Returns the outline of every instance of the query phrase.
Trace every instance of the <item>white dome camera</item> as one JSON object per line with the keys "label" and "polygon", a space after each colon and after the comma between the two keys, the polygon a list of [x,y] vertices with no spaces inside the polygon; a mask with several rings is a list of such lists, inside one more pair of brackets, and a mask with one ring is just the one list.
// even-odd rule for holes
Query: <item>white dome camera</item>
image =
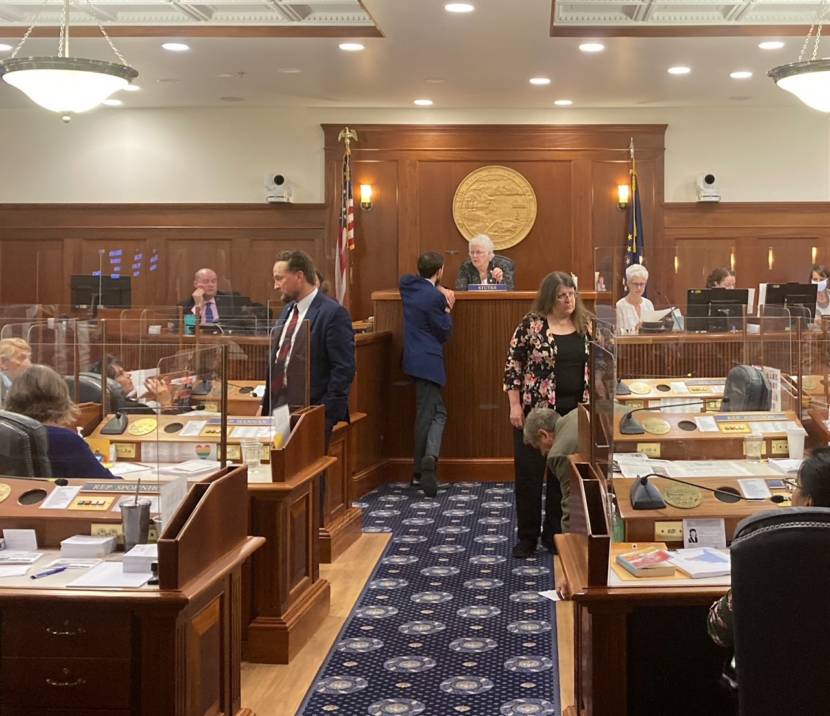
{"label": "white dome camera", "polygon": [[293,196],[293,187],[291,183],[284,174],[276,172],[270,172],[265,175],[265,179],[264,183],[266,192],[266,201],[269,203],[288,203],[292,202]]}
{"label": "white dome camera", "polygon": [[713,173],[708,172],[698,176],[696,182],[698,202],[719,202],[721,199],[720,191],[716,177]]}

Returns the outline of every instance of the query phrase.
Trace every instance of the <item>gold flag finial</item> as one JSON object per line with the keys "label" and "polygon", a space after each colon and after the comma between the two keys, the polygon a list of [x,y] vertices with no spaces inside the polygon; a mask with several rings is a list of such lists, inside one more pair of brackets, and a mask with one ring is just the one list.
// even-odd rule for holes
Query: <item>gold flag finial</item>
{"label": "gold flag finial", "polygon": [[338,136],[338,142],[344,142],[346,154],[350,155],[351,151],[350,145],[352,141],[356,142],[359,141],[357,130],[352,129],[347,126],[341,130]]}

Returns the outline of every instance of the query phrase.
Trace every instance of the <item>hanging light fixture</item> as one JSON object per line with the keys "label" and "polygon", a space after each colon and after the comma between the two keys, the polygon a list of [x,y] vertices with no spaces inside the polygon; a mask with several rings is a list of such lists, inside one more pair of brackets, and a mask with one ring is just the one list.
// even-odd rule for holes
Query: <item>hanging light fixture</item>
{"label": "hanging light fixture", "polygon": [[125,88],[138,76],[138,72],[127,64],[101,25],[97,26],[120,62],[115,63],[69,56],[69,0],[64,0],[59,36],[58,55],[49,57],[17,57],[18,53],[32,32],[38,19],[38,14],[9,58],[0,62],[0,75],[9,84],[19,89],[37,104],[52,112],[79,113],[92,109],[116,92]]}
{"label": "hanging light fixture", "polygon": [[[823,24],[828,8],[826,0],[819,7],[817,18],[811,26],[805,39],[797,62],[772,68],[768,73],[778,87],[793,94],[811,108],[824,112],[830,112],[830,58],[817,58]],[[809,61],[804,58],[815,29],[815,36],[811,55]]]}

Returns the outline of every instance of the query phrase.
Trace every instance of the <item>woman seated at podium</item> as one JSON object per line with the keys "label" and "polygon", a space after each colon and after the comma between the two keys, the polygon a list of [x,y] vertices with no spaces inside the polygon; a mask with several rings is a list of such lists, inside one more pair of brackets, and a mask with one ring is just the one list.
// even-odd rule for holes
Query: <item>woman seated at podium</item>
{"label": "woman seated at podium", "polygon": [[705,288],[717,288],[734,289],[736,285],[736,277],[734,271],[726,267],[717,267],[711,271],[706,280]]}
{"label": "woman seated at podium", "polygon": [[469,243],[469,258],[464,261],[460,267],[455,287],[456,290],[467,290],[470,284],[504,284],[507,290],[514,290],[514,269],[513,262],[508,258],[494,254],[494,245],[489,236],[481,234],[472,238]]}
{"label": "woman seated at podium", "polygon": [[643,309],[653,311],[654,307],[652,302],[644,296],[649,276],[647,269],[642,264],[632,264],[625,270],[625,282],[627,290],[627,295],[619,300],[616,305],[617,332],[621,334],[631,334],[637,332],[642,322],[641,316]]}
{"label": "woman seated at podium", "polygon": [[824,265],[814,264],[811,271],[811,284],[824,284],[824,289],[817,290],[816,315],[816,320],[819,321],[821,316],[830,315],[830,292],[827,288],[830,273]]}
{"label": "woman seated at podium", "polygon": [[546,462],[540,452],[524,442],[523,427],[527,416],[533,408],[550,408],[563,417],[587,399],[587,357],[589,337],[589,317],[577,293],[573,278],[565,272],[552,272],[543,279],[530,312],[522,320],[515,330],[510,342],[504,373],[504,389],[508,396],[510,408],[510,422],[513,427],[515,484],[518,541],[513,550],[514,558],[528,558],[535,552],[541,531],[542,546],[554,552],[553,534],[561,531],[561,489],[557,479],[550,480],[547,487],[544,525],[541,521],[540,506]]}
{"label": "woman seated at podium", "polygon": [[78,412],[77,406],[71,401],[65,381],[59,374],[49,367],[41,365],[33,365],[15,380],[8,394],[5,409],[34,419],[46,426],[48,438],[48,455],[54,477],[65,477],[117,479],[98,461],[90,448],[74,427]]}

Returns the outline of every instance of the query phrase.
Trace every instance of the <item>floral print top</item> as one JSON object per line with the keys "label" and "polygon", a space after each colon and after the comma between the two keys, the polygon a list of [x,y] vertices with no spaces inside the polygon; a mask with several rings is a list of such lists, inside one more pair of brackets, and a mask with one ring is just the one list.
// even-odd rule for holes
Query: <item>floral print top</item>
{"label": "floral print top", "polygon": [[[525,413],[536,407],[556,408],[556,387],[554,373],[557,351],[556,343],[545,316],[532,312],[527,314],[516,328],[510,342],[504,373],[503,391],[516,390],[520,392],[520,401]],[[585,373],[584,390],[579,402],[588,402],[588,354],[589,336],[585,334]]]}

